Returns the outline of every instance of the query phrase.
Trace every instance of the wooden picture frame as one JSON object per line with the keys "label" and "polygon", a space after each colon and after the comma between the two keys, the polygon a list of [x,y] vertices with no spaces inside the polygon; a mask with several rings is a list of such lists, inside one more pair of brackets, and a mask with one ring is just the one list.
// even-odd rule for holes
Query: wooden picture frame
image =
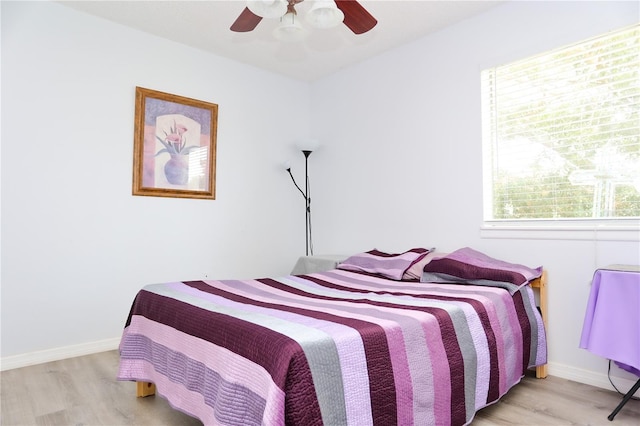
{"label": "wooden picture frame", "polygon": [[215,199],[216,143],[218,105],[211,103],[140,87],[136,87],[135,106],[133,178],[133,195],[167,197],[211,199]]}

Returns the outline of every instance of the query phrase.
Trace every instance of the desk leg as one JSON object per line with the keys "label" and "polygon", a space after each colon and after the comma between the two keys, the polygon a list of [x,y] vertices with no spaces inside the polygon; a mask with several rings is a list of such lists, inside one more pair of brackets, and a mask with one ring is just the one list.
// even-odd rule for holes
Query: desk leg
{"label": "desk leg", "polygon": [[638,380],[628,393],[626,394],[621,402],[615,409],[608,417],[609,422],[614,420],[614,418],[621,409],[635,393],[639,388],[640,390],[640,379],[638,379]]}

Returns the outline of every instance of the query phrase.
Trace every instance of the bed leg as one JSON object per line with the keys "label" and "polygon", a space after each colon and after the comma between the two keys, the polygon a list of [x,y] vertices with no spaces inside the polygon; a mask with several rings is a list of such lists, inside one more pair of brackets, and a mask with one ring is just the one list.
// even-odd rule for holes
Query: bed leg
{"label": "bed leg", "polygon": [[536,378],[540,379],[542,378],[546,378],[548,374],[547,371],[547,364],[546,364],[536,367]]}
{"label": "bed leg", "polygon": [[137,387],[136,394],[137,397],[144,397],[148,396],[155,395],[156,389],[155,385],[153,383],[145,382],[136,382]]}

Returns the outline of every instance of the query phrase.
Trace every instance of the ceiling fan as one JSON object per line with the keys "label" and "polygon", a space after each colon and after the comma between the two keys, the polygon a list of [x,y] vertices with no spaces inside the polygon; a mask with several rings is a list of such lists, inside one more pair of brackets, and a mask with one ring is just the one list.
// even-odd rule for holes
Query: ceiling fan
{"label": "ceiling fan", "polygon": [[[297,33],[301,33],[301,27],[297,19],[297,13],[294,6],[304,0],[255,0],[247,2],[247,5],[229,29],[235,32],[249,32],[256,28],[263,18],[281,18],[281,26],[273,33],[277,37],[283,39],[288,38]],[[362,6],[355,0],[314,0],[313,5],[304,18],[314,26],[320,28],[327,28],[337,25],[342,21],[354,34],[362,34],[369,31],[377,24],[377,20]]]}

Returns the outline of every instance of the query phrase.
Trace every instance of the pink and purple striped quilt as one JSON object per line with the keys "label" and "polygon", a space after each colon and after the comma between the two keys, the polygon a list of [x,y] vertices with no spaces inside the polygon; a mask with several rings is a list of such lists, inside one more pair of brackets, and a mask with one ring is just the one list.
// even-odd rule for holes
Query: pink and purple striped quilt
{"label": "pink and purple striped quilt", "polygon": [[118,379],[153,382],[157,390],[174,407],[211,425],[462,425],[470,423],[476,411],[496,401],[521,379],[526,369],[546,363],[546,339],[542,321],[535,305],[531,287],[525,286],[510,294],[507,288],[395,281],[345,270],[334,270],[320,273],[271,279],[173,282],[146,286],[136,295],[121,341]]}

